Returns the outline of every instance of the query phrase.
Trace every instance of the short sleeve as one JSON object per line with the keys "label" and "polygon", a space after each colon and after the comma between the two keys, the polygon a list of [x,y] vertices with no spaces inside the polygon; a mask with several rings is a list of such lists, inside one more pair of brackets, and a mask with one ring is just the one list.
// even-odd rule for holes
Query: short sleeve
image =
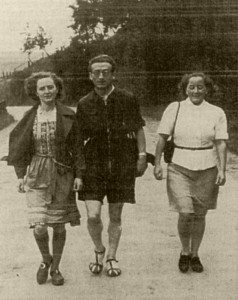
{"label": "short sleeve", "polygon": [[170,104],[169,104],[167,108],[165,110],[162,116],[157,132],[158,134],[162,134],[171,135],[173,130],[175,121],[176,115],[178,108],[178,102],[174,102]]}
{"label": "short sleeve", "polygon": [[227,140],[228,138],[227,125],[227,121],[226,116],[223,110],[219,108],[217,120],[215,127],[215,139],[218,140],[218,139]]}

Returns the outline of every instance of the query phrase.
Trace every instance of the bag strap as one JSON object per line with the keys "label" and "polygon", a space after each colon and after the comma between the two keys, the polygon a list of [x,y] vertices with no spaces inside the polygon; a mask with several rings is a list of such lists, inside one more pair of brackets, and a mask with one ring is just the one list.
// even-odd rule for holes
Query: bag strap
{"label": "bag strap", "polygon": [[175,118],[174,127],[173,128],[171,137],[173,137],[170,139],[174,139],[173,138],[174,133],[177,120],[178,115],[180,108],[180,101],[178,101],[178,106]]}

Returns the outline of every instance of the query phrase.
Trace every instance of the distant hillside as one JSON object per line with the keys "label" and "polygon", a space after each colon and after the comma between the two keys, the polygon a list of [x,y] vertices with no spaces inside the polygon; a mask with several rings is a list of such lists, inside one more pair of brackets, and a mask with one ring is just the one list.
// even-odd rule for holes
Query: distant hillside
{"label": "distant hillside", "polygon": [[[14,72],[15,68],[17,71],[22,70],[27,67],[27,54],[22,52],[19,50],[16,51],[10,51],[0,52],[0,78],[2,75],[4,71],[4,73],[9,72]],[[33,53],[32,54],[31,59],[34,61],[40,59],[42,54],[36,51]]]}

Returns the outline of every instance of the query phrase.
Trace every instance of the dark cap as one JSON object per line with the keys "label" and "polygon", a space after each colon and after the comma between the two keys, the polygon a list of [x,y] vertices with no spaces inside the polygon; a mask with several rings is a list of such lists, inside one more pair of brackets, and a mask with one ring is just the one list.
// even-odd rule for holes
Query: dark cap
{"label": "dark cap", "polygon": [[97,63],[106,62],[111,64],[112,68],[112,72],[114,72],[116,67],[116,64],[114,59],[110,56],[105,54],[102,54],[92,58],[89,62],[89,64],[88,68],[89,72],[91,72],[91,68],[92,64]]}

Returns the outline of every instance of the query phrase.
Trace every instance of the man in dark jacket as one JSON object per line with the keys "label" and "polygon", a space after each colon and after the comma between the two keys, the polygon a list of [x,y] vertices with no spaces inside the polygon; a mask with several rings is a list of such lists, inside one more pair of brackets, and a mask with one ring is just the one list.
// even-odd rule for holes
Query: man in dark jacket
{"label": "man in dark jacket", "polygon": [[102,241],[102,234],[103,226],[101,218],[101,207],[103,199],[106,195],[109,205],[109,224],[108,228],[109,242],[106,262],[107,264],[107,275],[111,277],[121,275],[121,270],[116,259],[116,254],[121,234],[121,216],[124,203],[135,203],[135,196],[134,189],[136,176],[142,176],[147,167],[145,135],[143,130],[144,122],[141,116],[139,106],[136,98],[129,92],[119,89],[113,85],[115,66],[115,62],[109,55],[100,55],[92,59],[89,63],[89,76],[94,85],[94,90],[80,100],[78,104],[76,116],[79,124],[79,128],[84,140],[84,151],[86,162],[86,171],[84,177],[84,191],[80,198],[85,201],[88,218],[88,230],[93,242],[95,246],[95,261],[89,264],[89,269],[94,274],[100,274],[103,268],[103,261],[106,249]]}

